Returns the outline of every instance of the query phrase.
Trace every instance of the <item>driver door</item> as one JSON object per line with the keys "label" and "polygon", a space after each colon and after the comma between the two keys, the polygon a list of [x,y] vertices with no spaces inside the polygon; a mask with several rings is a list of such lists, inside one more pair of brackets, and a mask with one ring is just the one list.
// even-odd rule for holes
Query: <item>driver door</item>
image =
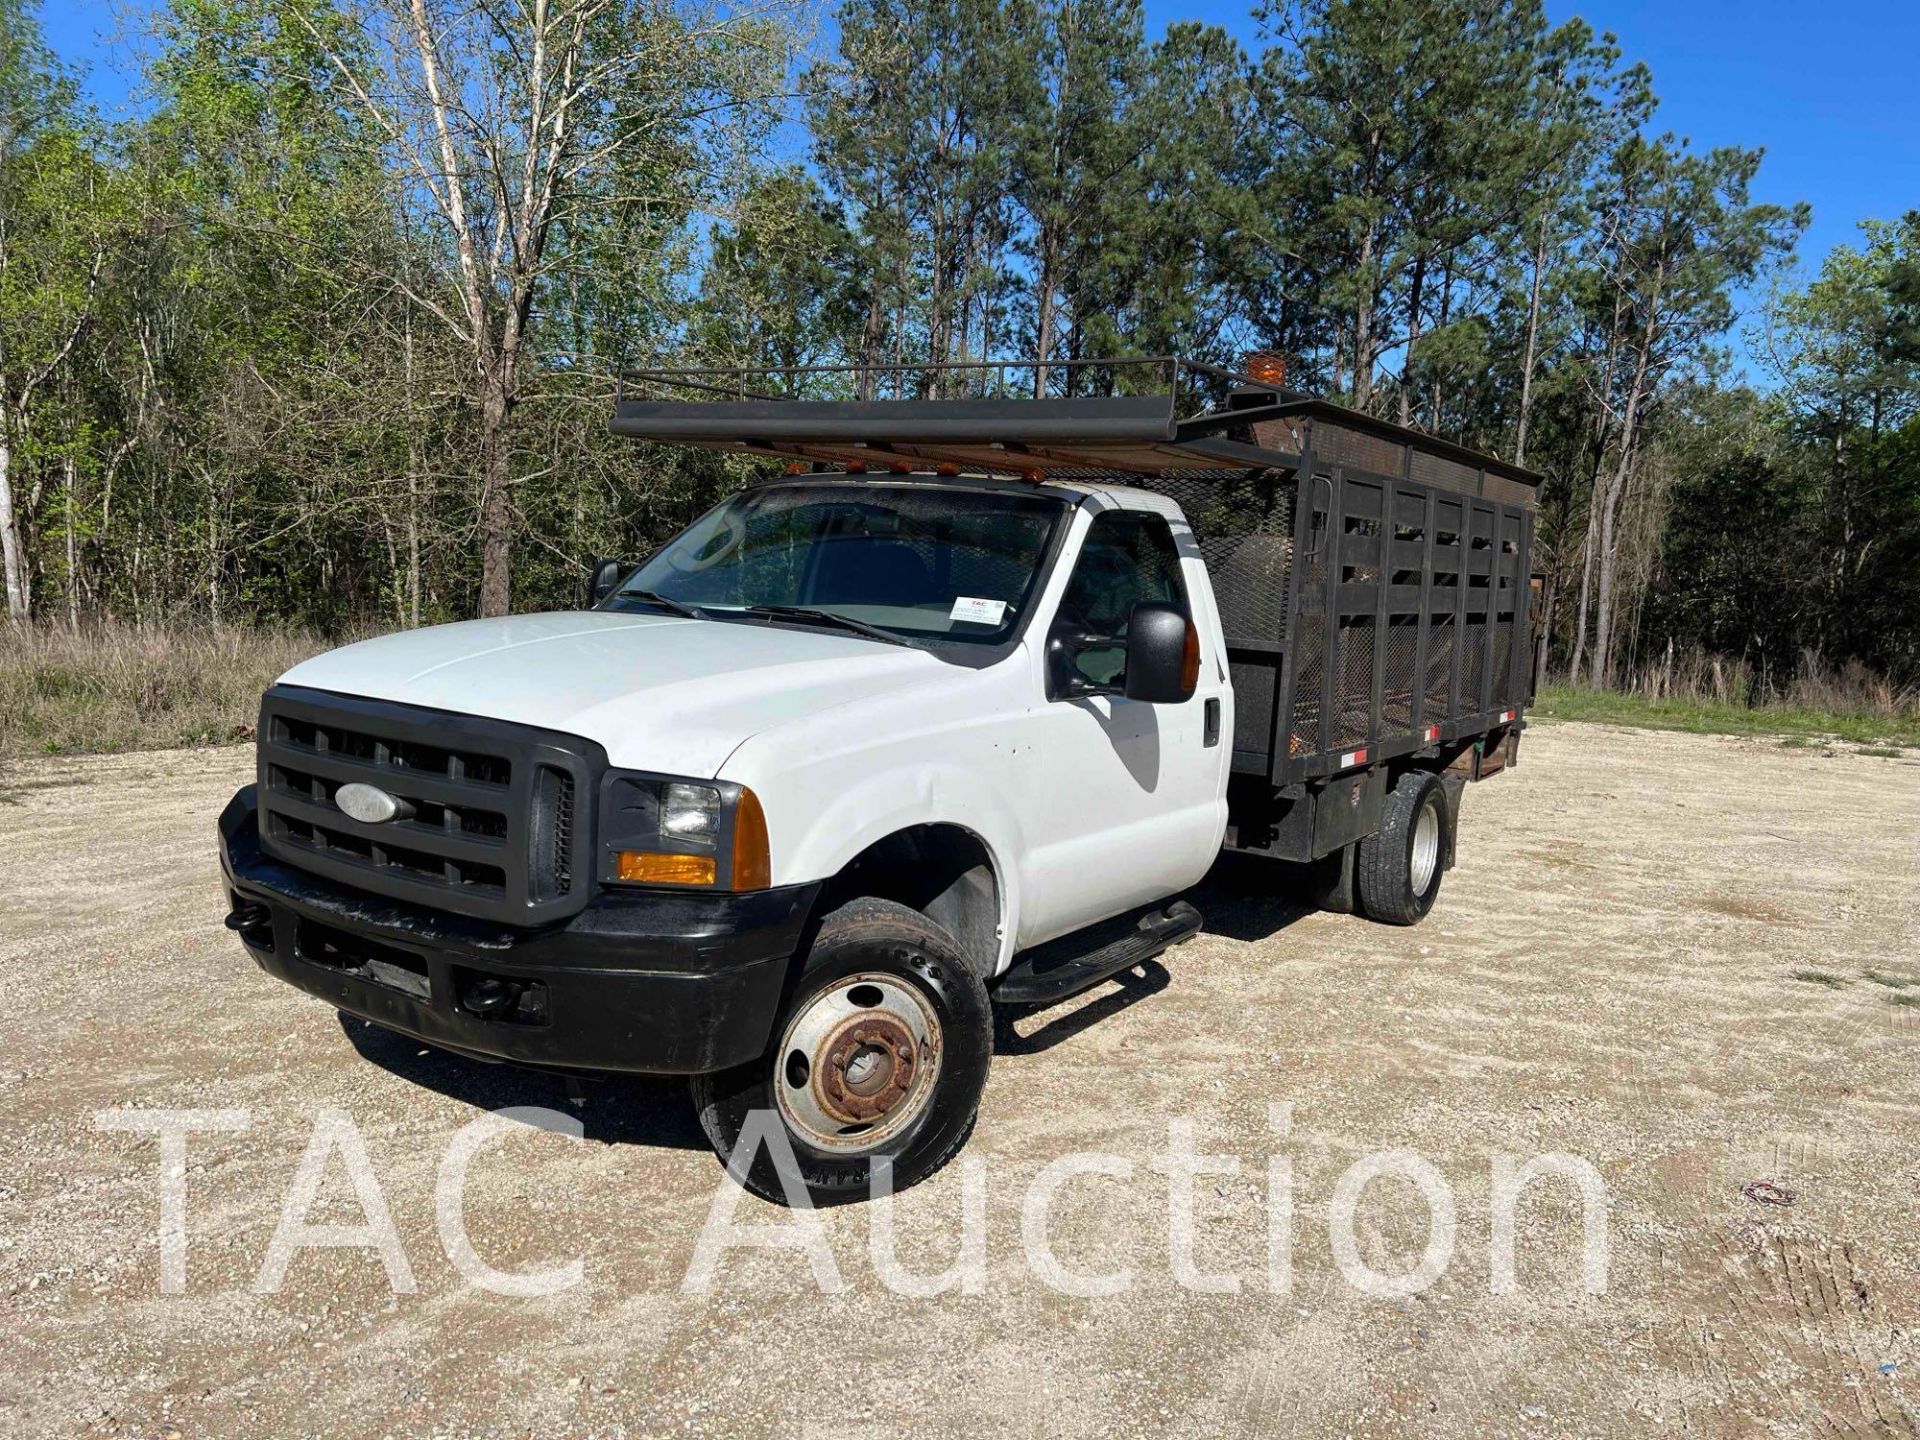
{"label": "driver door", "polygon": [[1211,600],[1204,568],[1189,534],[1182,548],[1167,515],[1113,508],[1093,515],[1046,635],[1044,690],[1027,776],[1037,806],[1025,880],[1021,945],[1031,945],[1176,892],[1199,880],[1218,852],[1226,819],[1225,676],[1218,657],[1204,648],[1199,683],[1193,696],[1181,703],[1157,704],[1125,698],[1126,633],[1132,606],[1142,601],[1169,601],[1210,616]]}

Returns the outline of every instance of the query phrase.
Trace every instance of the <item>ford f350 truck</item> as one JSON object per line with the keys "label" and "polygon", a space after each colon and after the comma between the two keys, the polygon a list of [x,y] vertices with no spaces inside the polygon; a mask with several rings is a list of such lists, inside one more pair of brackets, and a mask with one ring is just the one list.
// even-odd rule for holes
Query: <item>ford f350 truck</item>
{"label": "ford f350 truck", "polygon": [[[1245,375],[1167,359],[1055,375],[1081,393],[1009,399],[1005,368],[949,367],[919,377],[914,398],[872,398],[876,372],[827,373],[837,398],[808,397],[822,372],[780,372],[754,392],[732,371],[625,376],[611,427],[639,439],[782,457],[789,473],[740,490],[634,568],[596,567],[591,609],[442,625],[353,644],[295,666],[262,698],[256,777],[219,820],[232,927],[261,968],[363,1019],[464,1055],[574,1072],[685,1073],[714,1149],[729,1158],[755,1110],[777,1114],[798,1167],[782,1176],[773,1145],[738,1163],[748,1187],[779,1199],[795,1179],[817,1203],[865,1196],[878,1160],[903,1187],[941,1166],[969,1134],[993,1053],[993,1006],[1045,1007],[1137,966],[1202,925],[1182,895],[1226,849],[1312,866],[1323,904],[1397,925],[1421,919],[1451,864],[1462,789],[1514,761],[1530,664],[1526,594],[1535,474]],[[1134,929],[1064,960],[1035,948],[1127,915]]]}

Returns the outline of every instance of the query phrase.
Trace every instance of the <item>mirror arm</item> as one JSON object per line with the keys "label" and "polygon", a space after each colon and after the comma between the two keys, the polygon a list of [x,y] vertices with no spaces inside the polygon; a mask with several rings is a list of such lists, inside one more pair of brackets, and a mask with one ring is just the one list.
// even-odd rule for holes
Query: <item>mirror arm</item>
{"label": "mirror arm", "polygon": [[1102,695],[1122,695],[1125,687],[1119,684],[1103,686],[1087,679],[1072,669],[1068,656],[1091,644],[1109,642],[1111,638],[1086,632],[1057,631],[1050,635],[1047,646],[1049,700],[1058,701]]}

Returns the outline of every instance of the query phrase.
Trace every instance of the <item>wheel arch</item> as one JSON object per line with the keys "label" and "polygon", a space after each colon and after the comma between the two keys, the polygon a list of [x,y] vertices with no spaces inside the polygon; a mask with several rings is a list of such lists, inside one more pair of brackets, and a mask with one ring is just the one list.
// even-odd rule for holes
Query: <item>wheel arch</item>
{"label": "wheel arch", "polygon": [[1006,880],[990,843],[970,827],[951,821],[926,821],[903,826],[869,841],[827,880],[816,903],[816,917],[823,917],[845,902],[865,896],[893,901],[924,914],[953,935],[969,965],[984,981],[1001,969],[1007,937],[1012,933]]}

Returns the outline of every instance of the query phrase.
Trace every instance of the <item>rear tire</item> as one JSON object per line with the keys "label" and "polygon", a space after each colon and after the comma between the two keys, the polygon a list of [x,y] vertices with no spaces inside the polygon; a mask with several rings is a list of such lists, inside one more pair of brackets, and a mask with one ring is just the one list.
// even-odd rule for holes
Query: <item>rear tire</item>
{"label": "rear tire", "polygon": [[703,1130],[720,1159],[730,1161],[754,1112],[765,1112],[784,1134],[798,1169],[783,1182],[774,1145],[757,1144],[743,1177],[747,1190],[782,1204],[795,1180],[815,1206],[867,1199],[876,1161],[891,1161],[893,1190],[902,1190],[935,1172],[961,1147],[972,1129],[992,1055],[993,1019],[987,992],[948,931],[919,912],[890,901],[862,897],[839,907],[821,922],[792,996],[777,1019],[768,1053],[752,1063],[690,1081]]}
{"label": "rear tire", "polygon": [[1380,829],[1360,841],[1355,864],[1356,895],[1363,914],[1378,922],[1402,926],[1415,924],[1430,911],[1438,894],[1444,869],[1447,832],[1447,801],[1443,786],[1434,774],[1424,771],[1403,772],[1384,801]]}

